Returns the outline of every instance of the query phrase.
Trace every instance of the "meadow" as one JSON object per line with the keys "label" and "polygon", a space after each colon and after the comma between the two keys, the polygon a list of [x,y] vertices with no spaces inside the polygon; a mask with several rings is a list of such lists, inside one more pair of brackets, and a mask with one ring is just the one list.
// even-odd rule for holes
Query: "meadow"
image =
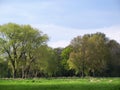
{"label": "meadow", "polygon": [[120,90],[120,78],[42,78],[38,79],[36,78],[34,79],[0,79],[0,90]]}

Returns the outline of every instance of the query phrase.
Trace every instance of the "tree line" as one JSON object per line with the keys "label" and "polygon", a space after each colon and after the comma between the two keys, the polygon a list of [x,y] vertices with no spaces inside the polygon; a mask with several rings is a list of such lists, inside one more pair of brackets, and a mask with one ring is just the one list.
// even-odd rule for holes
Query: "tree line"
{"label": "tree line", "polygon": [[17,78],[23,78],[44,77],[67,77],[76,76],[83,77],[87,76],[100,77],[112,77],[114,76],[119,77],[120,75],[119,70],[120,72],[120,45],[117,41],[108,39],[104,33],[102,33],[98,32],[93,34],[86,34],[82,36],[78,36],[72,39],[70,45],[69,45],[64,48],[52,48],[47,45],[47,41],[49,40],[48,36],[41,31],[36,28],[34,28],[29,25],[21,25],[13,23],[7,23],[9,24],[0,25],[0,78],[12,78],[10,77]]}

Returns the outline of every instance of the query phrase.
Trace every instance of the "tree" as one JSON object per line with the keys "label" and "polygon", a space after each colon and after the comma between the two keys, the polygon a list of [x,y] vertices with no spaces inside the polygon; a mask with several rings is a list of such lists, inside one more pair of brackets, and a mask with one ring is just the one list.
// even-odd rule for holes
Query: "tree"
{"label": "tree", "polygon": [[93,76],[95,76],[95,72],[99,72],[99,73],[103,71],[105,68],[106,70],[107,59],[108,61],[109,55],[109,51],[107,45],[108,40],[109,42],[108,38],[106,38],[105,34],[101,33],[95,33],[94,35],[93,33],[89,39],[88,54],[87,53],[88,58],[87,63],[88,63],[89,71],[92,72]]}
{"label": "tree", "polygon": [[87,34],[83,36],[84,37],[79,36],[75,38],[71,41],[71,44],[73,48],[73,50],[70,55],[68,62],[71,69],[75,69],[77,74],[81,74],[82,77],[86,75],[88,75],[92,72],[94,77],[96,71],[97,72],[101,72],[106,66],[107,59],[108,55],[107,40],[108,40],[105,36],[104,34],[100,33],[96,33],[94,34]]}
{"label": "tree", "polygon": [[37,65],[40,72],[41,70],[46,77],[50,76],[48,77],[55,76],[56,76],[56,74],[59,70],[59,59],[58,61],[57,56],[54,50],[54,49],[51,48],[47,46],[41,47],[42,50],[40,51],[43,51],[42,54],[38,52],[37,55],[39,59],[37,62],[38,64]]}
{"label": "tree", "polygon": [[49,71],[49,76],[60,76],[61,74],[61,64],[60,66],[61,59],[60,55],[62,50],[61,48],[55,48],[57,49],[52,49],[48,52],[50,53],[49,56],[50,56],[47,62],[48,67],[47,68],[48,73]]}
{"label": "tree", "polygon": [[72,53],[72,47],[70,45],[66,47],[62,50],[61,55],[62,60],[61,61],[61,66],[62,72],[61,72],[63,76],[73,76],[74,74],[74,70],[70,70],[69,67],[68,62],[67,64],[71,51]]}
{"label": "tree", "polygon": [[62,74],[62,68],[60,67],[62,67],[61,63],[62,59],[61,55],[63,48],[56,48],[52,51],[54,51],[54,56],[55,54],[54,59],[55,57],[57,67],[55,68],[57,69],[56,76],[61,76]]}
{"label": "tree", "polygon": [[120,76],[120,72],[119,74],[120,68],[120,44],[114,40],[110,40],[107,45],[108,45],[110,56],[110,57],[107,63],[107,74],[108,72],[110,76],[118,76],[116,77]]}
{"label": "tree", "polygon": [[11,75],[11,73],[9,73],[9,69],[7,61],[4,60],[0,58],[0,78],[4,78],[12,76]]}
{"label": "tree", "polygon": [[71,45],[73,48],[73,52],[71,52],[68,62],[68,63],[70,67],[70,69],[75,69],[76,73],[76,74],[80,74],[81,72],[82,76],[83,77],[84,77],[85,71],[86,65],[85,67],[86,58],[85,53],[87,52],[85,52],[87,49],[86,50],[87,46],[87,42],[89,35],[85,35],[84,38],[84,39],[80,36],[79,36],[75,38],[71,41]]}
{"label": "tree", "polygon": [[[4,55],[4,56],[8,61],[11,66],[11,68],[13,73],[13,77],[14,79],[17,75],[17,72],[19,68],[25,69],[21,71],[26,72],[27,72],[30,67],[31,63],[32,63],[39,58],[36,58],[35,52],[42,46],[46,44],[46,42],[48,39],[47,35],[44,34],[36,29],[31,27],[32,26],[26,25],[20,25],[12,23],[7,23],[9,24],[5,24],[0,27],[0,45],[1,51]],[[24,62],[24,65],[23,63],[21,68],[20,66],[22,65],[18,65],[21,63],[19,62]]]}

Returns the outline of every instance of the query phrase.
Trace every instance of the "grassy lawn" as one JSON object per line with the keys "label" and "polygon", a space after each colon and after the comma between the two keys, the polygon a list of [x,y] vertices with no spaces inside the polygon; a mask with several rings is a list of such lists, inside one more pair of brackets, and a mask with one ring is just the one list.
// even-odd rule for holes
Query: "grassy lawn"
{"label": "grassy lawn", "polygon": [[83,78],[85,79],[79,78],[60,78],[54,79],[56,78],[51,78],[47,79],[43,78],[37,79],[37,78],[35,79],[0,79],[0,90],[120,90],[120,78]]}

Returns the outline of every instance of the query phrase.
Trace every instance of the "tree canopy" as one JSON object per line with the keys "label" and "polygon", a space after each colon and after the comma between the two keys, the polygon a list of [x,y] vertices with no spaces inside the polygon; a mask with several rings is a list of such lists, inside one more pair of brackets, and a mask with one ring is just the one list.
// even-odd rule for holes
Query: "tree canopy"
{"label": "tree canopy", "polygon": [[99,32],[91,34],[86,34],[82,36],[77,36],[71,40],[71,42],[67,47],[63,48],[52,48],[47,45],[47,41],[49,40],[48,36],[41,31],[28,25],[21,25],[13,23],[9,23],[0,26],[0,77],[4,77],[4,78],[8,77],[19,78],[43,77],[54,76],[52,77],[71,76],[83,76],[81,77],[88,76],[115,76],[119,77],[120,75],[119,70],[120,72],[120,45],[117,41],[108,39],[105,34]]}

